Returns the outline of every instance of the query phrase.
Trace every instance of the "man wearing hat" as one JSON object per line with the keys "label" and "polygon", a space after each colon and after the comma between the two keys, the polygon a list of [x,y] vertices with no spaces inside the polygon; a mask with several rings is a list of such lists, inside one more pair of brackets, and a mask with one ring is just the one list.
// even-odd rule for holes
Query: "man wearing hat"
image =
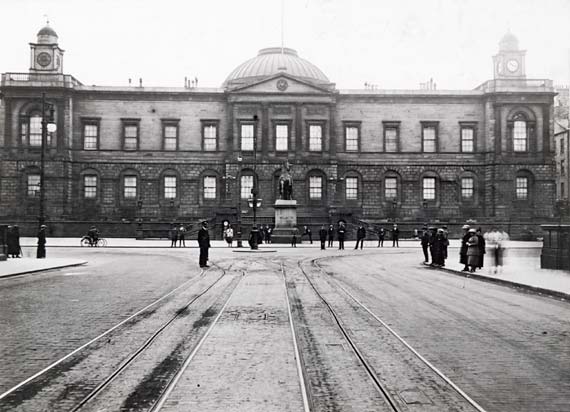
{"label": "man wearing hat", "polygon": [[38,240],[37,249],[37,257],[38,259],[47,257],[46,256],[46,251],[45,247],[46,241],[46,225],[41,225],[37,236]]}
{"label": "man wearing hat", "polygon": [[464,265],[464,267],[461,271],[469,271],[467,255],[467,252],[468,248],[467,243],[470,237],[470,235],[468,231],[470,228],[470,226],[466,224],[462,226],[463,233],[461,242],[460,253],[460,263]]}
{"label": "man wearing hat", "polygon": [[431,235],[426,224],[422,228],[422,233],[420,238],[421,242],[421,244],[424,256],[424,263],[429,263],[428,248],[430,244],[430,239]]}
{"label": "man wearing hat", "polygon": [[199,264],[201,268],[205,268],[210,267],[207,265],[208,259],[208,250],[210,247],[210,241],[208,229],[208,222],[203,220],[202,226],[198,233],[198,242],[200,250],[199,260]]}

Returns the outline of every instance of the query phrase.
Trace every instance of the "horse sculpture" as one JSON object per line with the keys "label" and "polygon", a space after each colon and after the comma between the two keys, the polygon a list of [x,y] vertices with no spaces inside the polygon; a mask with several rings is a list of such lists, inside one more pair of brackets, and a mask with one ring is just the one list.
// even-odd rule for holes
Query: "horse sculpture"
{"label": "horse sculpture", "polygon": [[280,198],[283,200],[292,200],[293,186],[293,182],[292,177],[289,171],[290,167],[288,161],[283,166],[281,175],[279,179],[279,188]]}

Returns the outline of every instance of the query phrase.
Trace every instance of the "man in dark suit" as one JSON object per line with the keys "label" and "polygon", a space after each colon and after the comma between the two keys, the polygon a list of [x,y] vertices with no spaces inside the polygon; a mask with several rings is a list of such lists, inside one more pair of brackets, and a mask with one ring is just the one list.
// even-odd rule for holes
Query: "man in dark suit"
{"label": "man in dark suit", "polygon": [[328,247],[333,247],[334,233],[334,228],[332,224],[331,223],[328,229]]}
{"label": "man in dark suit", "polygon": [[393,248],[394,247],[399,247],[399,229],[397,225],[398,224],[394,224],[392,231]]}
{"label": "man in dark suit", "polygon": [[339,229],[338,227],[337,233],[339,244],[339,250],[344,250],[344,244],[346,229],[343,222],[340,222],[339,225]]}
{"label": "man in dark suit", "polygon": [[199,264],[201,268],[205,268],[210,267],[207,265],[208,259],[208,251],[210,247],[210,241],[208,229],[208,222],[204,221],[201,228],[198,233],[198,242],[200,250],[199,260]]}
{"label": "man in dark suit", "polygon": [[363,243],[366,236],[366,231],[362,224],[360,224],[357,231],[357,240],[355,248],[355,250],[358,249],[359,244],[360,242],[360,248],[362,251],[363,247]]}
{"label": "man in dark suit", "polygon": [[325,250],[325,245],[327,238],[328,231],[327,230],[325,227],[325,225],[322,225],[320,230],[319,233],[320,240],[321,244],[321,250]]}

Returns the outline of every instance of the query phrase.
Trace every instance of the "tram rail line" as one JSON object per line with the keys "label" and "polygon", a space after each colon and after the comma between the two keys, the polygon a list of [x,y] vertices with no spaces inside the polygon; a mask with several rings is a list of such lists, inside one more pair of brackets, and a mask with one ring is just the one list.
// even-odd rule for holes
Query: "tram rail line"
{"label": "tram rail line", "polygon": [[[34,384],[35,380],[42,378],[50,385],[51,374],[55,376],[61,376],[66,373],[65,365],[73,358],[79,356],[82,352],[96,344],[106,345],[103,341],[121,328],[140,317],[145,317],[150,310],[179,293],[190,290],[193,286],[205,278],[209,270],[202,270],[198,276],[193,277],[151,303],[79,347],[13,387],[0,395],[0,404],[5,401],[7,406],[13,401],[12,407],[18,408],[20,398],[18,394],[26,390],[27,386]],[[201,297],[208,293],[227,273],[231,269],[231,265],[227,269],[214,265],[214,269],[221,269],[221,274],[212,282],[198,292],[187,302],[182,306],[165,322],[152,332],[150,336],[133,352],[108,376],[102,381],[86,396],[78,403],[70,409],[65,407],[62,409],[76,411],[81,410],[83,406],[93,399],[102,391],[118,376],[124,371],[170,326],[183,314],[187,311],[189,307]],[[63,388],[64,393],[69,389]],[[66,396],[73,396],[69,392]]]}
{"label": "tram rail line", "polygon": [[[310,259],[311,265],[327,276],[327,279],[331,281],[347,296],[381,325],[386,330],[393,336],[417,358],[439,377],[473,408],[479,412],[486,412],[486,410],[470,397],[457,385],[417,351],[407,342],[400,336],[384,321],[341,284],[341,282],[332,276],[317,263],[324,258]],[[342,323],[340,318],[336,313],[332,307],[321,294],[317,291],[316,287],[302,267],[301,261],[298,261],[299,267],[313,288],[329,309],[331,313],[348,342],[355,352],[361,361],[375,383],[379,382],[369,363],[358,349],[355,343]],[[399,411],[402,409],[393,409]]]}

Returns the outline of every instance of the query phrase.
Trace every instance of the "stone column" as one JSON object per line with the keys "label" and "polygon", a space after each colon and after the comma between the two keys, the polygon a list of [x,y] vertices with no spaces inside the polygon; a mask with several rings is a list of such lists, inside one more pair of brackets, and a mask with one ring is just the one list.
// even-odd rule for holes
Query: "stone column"
{"label": "stone column", "polygon": [[295,141],[295,158],[301,158],[303,153],[303,139],[302,141],[303,133],[303,121],[302,110],[303,108],[301,103],[295,103],[295,132],[296,136]]}
{"label": "stone column", "polygon": [[329,150],[330,158],[332,159],[336,158],[337,143],[336,132],[336,104],[332,102],[329,106],[329,125],[328,129],[329,141]]}
{"label": "stone column", "polygon": [[261,148],[258,147],[262,159],[267,159],[269,143],[269,115],[268,111],[269,111],[267,103],[263,103],[261,110],[261,131],[262,135],[261,144]]}
{"label": "stone column", "polygon": [[226,147],[226,161],[232,161],[236,158],[235,154],[236,148],[234,138],[234,104],[227,102],[227,124]]}
{"label": "stone column", "polygon": [[4,147],[11,148],[15,149],[18,145],[17,141],[12,139],[13,122],[12,107],[12,99],[7,97],[4,98],[5,110],[4,139]]}

